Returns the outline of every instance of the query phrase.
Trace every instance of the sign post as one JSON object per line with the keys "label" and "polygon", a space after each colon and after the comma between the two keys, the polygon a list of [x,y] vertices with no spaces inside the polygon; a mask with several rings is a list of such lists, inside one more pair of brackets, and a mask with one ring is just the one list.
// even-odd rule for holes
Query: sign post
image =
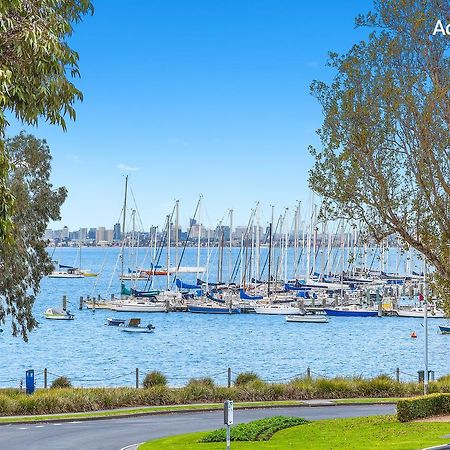
{"label": "sign post", "polygon": [[227,427],[226,432],[226,450],[230,450],[230,428],[233,423],[233,401],[229,400],[228,400],[224,402],[224,423]]}

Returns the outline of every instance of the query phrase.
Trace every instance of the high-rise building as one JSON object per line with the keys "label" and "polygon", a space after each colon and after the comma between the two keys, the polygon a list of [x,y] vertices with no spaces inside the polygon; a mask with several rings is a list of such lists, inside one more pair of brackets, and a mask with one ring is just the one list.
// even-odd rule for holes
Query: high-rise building
{"label": "high-rise building", "polygon": [[88,237],[88,232],[87,228],[80,228],[79,231],[79,239],[82,241],[86,241]]}
{"label": "high-rise building", "polygon": [[103,241],[105,241],[105,228],[103,225],[102,227],[98,227],[96,230],[96,233],[95,238],[96,242]]}
{"label": "high-rise building", "polygon": [[109,243],[113,242],[114,238],[114,230],[110,229],[112,230],[105,230],[105,239],[103,239]]}
{"label": "high-rise building", "polygon": [[97,239],[96,238],[96,228],[89,228],[88,235],[88,239],[93,240]]}
{"label": "high-rise building", "polygon": [[229,241],[230,237],[230,227],[228,226],[220,225],[216,227],[215,234],[215,238],[220,241],[221,240],[223,239],[223,241]]}
{"label": "high-rise building", "polygon": [[116,223],[115,225],[114,223],[113,236],[113,240],[116,241],[121,241],[122,237],[121,232],[121,227],[120,223]]}
{"label": "high-rise building", "polygon": [[66,226],[65,225],[61,231],[61,234],[60,239],[63,240],[68,240],[69,238],[69,228]]}

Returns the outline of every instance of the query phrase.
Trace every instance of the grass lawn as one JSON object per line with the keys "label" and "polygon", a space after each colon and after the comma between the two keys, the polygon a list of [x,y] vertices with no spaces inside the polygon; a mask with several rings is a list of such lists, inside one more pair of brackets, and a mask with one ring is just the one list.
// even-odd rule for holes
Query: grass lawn
{"label": "grass lawn", "polygon": [[[261,450],[306,449],[322,450],[337,449],[384,449],[407,450],[419,449],[429,446],[440,445],[450,442],[450,438],[445,440],[442,436],[450,433],[450,423],[399,423],[394,416],[379,416],[359,418],[324,420],[317,421],[284,430],[275,434],[269,442],[232,442],[232,448],[238,450]],[[138,450],[155,450],[159,449],[172,450],[223,450],[225,443],[197,443],[198,439],[206,433],[194,433],[150,441],[140,446]]]}
{"label": "grass lawn", "polygon": [[[0,417],[0,423],[21,422],[46,421],[66,419],[73,419],[98,418],[114,416],[123,416],[141,414],[143,415],[148,414],[166,412],[176,412],[196,410],[223,410],[223,403],[212,403],[210,404],[172,405],[162,406],[155,406],[136,408],[118,409],[109,411],[105,411],[78,413],[52,414],[46,415],[34,415],[14,417],[8,416]],[[246,409],[267,407],[298,406],[303,403],[300,401],[273,401],[271,402],[239,402],[234,405],[234,409]]]}
{"label": "grass lawn", "polygon": [[364,397],[366,398],[356,398],[342,399],[332,400],[337,404],[352,404],[359,403],[363,404],[380,403],[396,403],[400,400],[404,399],[405,397],[399,398],[401,397],[381,398],[368,398]]}

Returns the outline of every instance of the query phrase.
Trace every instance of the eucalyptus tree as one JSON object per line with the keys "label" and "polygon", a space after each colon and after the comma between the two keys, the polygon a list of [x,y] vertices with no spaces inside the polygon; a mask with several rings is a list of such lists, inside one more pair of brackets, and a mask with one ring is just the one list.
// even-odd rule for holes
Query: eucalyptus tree
{"label": "eucalyptus tree", "polygon": [[15,335],[20,334],[27,340],[27,332],[37,325],[33,316],[32,309],[35,297],[39,290],[41,278],[51,272],[53,267],[51,259],[46,249],[47,242],[43,239],[49,220],[58,220],[61,206],[66,196],[66,188],[54,189],[50,182],[51,166],[50,150],[45,140],[41,140],[23,132],[17,136],[3,141],[11,162],[6,183],[9,191],[14,196],[16,204],[12,218],[13,226],[12,240],[2,242],[0,246],[0,322],[4,323],[8,315],[11,315],[12,330]]}
{"label": "eucalyptus tree", "polygon": [[371,28],[367,39],[356,44],[344,55],[331,54],[329,64],[336,72],[331,84],[317,81],[312,84],[312,92],[323,108],[324,122],[318,131],[322,148],[310,148],[316,162],[309,176],[310,186],[325,198],[324,213],[331,217],[346,217],[362,222],[368,233],[379,241],[392,234],[398,235],[406,246],[411,246],[421,253],[434,268],[434,282],[436,291],[446,302],[447,310],[450,310],[450,63],[449,55],[450,36],[436,31],[437,20],[447,23],[450,19],[450,4],[447,0],[375,0],[373,11],[356,19],[357,26]]}
{"label": "eucalyptus tree", "polygon": [[[8,116],[14,116],[24,124],[36,125],[41,119],[66,129],[66,118],[75,119],[75,102],[82,100],[82,94],[72,81],[79,76],[77,52],[69,46],[68,39],[73,33],[74,25],[82,20],[83,16],[93,10],[90,0],[0,0],[0,250],[3,257],[7,257],[5,249],[20,254],[22,242],[16,240],[23,231],[18,228],[26,222],[16,220],[22,213],[22,206],[14,195],[13,187],[10,183],[12,175],[21,173],[19,168],[15,167],[13,155],[8,154],[9,146],[5,145],[5,134],[8,124]],[[0,289],[0,297],[5,296],[8,307],[1,310],[0,320],[4,320],[4,314],[10,314],[19,325],[25,338],[27,329],[31,329],[35,323],[31,316],[30,305],[23,304],[31,298],[21,289],[6,293]],[[21,270],[11,273],[4,272],[9,266],[2,259],[2,277],[12,281]],[[47,211],[43,206],[40,210],[44,218],[58,215],[52,209],[54,205],[47,205]],[[53,200],[50,196],[45,196],[41,199]],[[35,283],[35,273],[30,283]],[[26,209],[31,214],[33,210]]]}

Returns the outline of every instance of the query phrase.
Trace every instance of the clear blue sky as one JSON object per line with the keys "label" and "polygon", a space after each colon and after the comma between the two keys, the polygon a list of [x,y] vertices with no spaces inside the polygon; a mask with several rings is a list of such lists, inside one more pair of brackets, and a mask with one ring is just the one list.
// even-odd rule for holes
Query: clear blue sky
{"label": "clear blue sky", "polygon": [[[67,133],[43,123],[37,129],[27,128],[33,133],[48,140],[54,157],[52,178],[55,186],[65,185],[70,192],[62,211],[63,220],[51,227],[110,226],[118,219],[123,195],[123,174],[128,173],[145,227],[162,223],[176,198],[180,199],[183,226],[193,211],[199,194],[203,193],[209,221],[212,226],[231,208],[235,209],[236,223],[246,224],[251,207],[259,200],[268,215],[270,203],[278,208],[293,207],[296,200],[308,201],[307,174],[313,162],[306,147],[318,143],[315,133],[322,120],[320,107],[308,91],[313,79],[329,80],[332,73],[325,65],[328,51],[345,52],[366,33],[354,28],[354,17],[361,12],[367,12],[373,4],[369,0],[323,1],[273,0],[155,0],[132,2],[96,0],[94,15],[77,26],[71,44],[80,54],[81,79],[76,82],[84,94],[84,102],[77,106],[77,121],[69,124]],[[25,127],[13,122],[8,134],[12,135]],[[136,169],[126,172],[118,166]]]}

